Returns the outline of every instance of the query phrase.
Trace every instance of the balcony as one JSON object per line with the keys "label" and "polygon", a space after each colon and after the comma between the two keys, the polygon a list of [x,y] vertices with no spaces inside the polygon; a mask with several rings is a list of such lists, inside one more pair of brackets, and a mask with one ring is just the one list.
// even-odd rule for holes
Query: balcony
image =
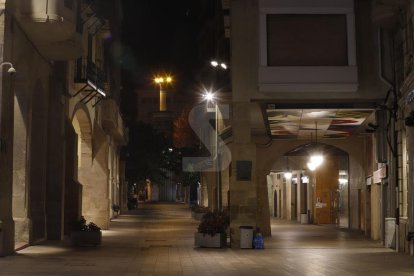
{"label": "balcony", "polygon": [[85,58],[79,58],[76,63],[75,72],[75,84],[80,84],[84,88],[87,86],[89,86],[103,96],[106,96],[105,88],[106,88],[105,82],[106,78],[105,72],[96,65],[92,60]]}
{"label": "balcony", "polygon": [[101,120],[102,126],[106,133],[114,137],[116,141],[123,145],[127,144],[127,132],[124,126],[123,120],[119,112],[118,106],[115,100],[111,99],[104,99],[101,103]]}
{"label": "balcony", "polygon": [[8,2],[10,11],[12,12],[22,29],[39,49],[42,54],[48,58],[58,60],[66,60],[75,58],[81,56],[80,35],[76,33],[77,17],[76,8],[76,1],[72,0],[14,0]]}

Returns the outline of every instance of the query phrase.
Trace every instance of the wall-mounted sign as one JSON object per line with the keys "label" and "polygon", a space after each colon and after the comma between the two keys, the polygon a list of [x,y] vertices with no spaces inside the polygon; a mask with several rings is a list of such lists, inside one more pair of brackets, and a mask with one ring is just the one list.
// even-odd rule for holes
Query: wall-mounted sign
{"label": "wall-mounted sign", "polygon": [[379,169],[373,172],[373,183],[378,184],[376,183],[381,183],[381,180],[387,177],[387,167],[385,163],[379,163],[378,165]]}
{"label": "wall-mounted sign", "polygon": [[251,181],[251,175],[252,165],[252,161],[236,161],[236,176],[237,181]]}
{"label": "wall-mounted sign", "polygon": [[327,203],[318,202],[314,205],[316,205],[316,208],[322,208],[327,207]]}

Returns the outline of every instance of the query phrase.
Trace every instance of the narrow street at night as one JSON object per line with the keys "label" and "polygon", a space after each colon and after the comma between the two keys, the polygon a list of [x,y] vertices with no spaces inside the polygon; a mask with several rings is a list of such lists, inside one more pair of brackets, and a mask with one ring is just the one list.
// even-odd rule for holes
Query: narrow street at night
{"label": "narrow street at night", "polygon": [[236,275],[310,275],[333,276],[352,275],[375,276],[414,275],[414,0],[4,0],[0,2],[0,275],[88,275]]}
{"label": "narrow street at night", "polygon": [[222,248],[224,249],[194,248],[194,233],[199,223],[191,218],[189,209],[186,205],[178,203],[145,203],[126,215],[122,215],[111,222],[111,230],[104,231],[102,245],[97,247],[73,248],[65,241],[56,243],[50,242],[21,250],[15,255],[0,259],[0,275],[413,275],[414,268],[409,255],[399,254],[390,249],[383,248],[379,243],[367,240],[359,233],[340,230],[326,226],[302,225],[281,220],[272,220],[272,238],[265,239],[265,250]]}

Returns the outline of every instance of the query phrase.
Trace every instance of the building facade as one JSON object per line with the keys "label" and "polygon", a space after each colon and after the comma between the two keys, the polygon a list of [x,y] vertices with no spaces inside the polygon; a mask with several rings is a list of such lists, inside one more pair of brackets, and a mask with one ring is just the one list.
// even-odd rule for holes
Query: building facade
{"label": "building facade", "polygon": [[[202,190],[202,203],[213,207],[218,197],[222,206],[229,202],[233,246],[238,247],[240,225],[258,226],[264,235],[271,235],[270,216],[306,223],[330,224],[363,232],[372,239],[382,241],[385,246],[408,252],[410,246],[406,239],[408,232],[413,232],[412,171],[412,108],[413,94],[411,85],[413,28],[411,19],[412,1],[356,1],[348,0],[326,1],[304,1],[262,0],[254,1],[230,0],[231,75],[232,83],[231,126],[220,129],[222,144],[231,150],[231,165],[220,170],[221,183],[229,183],[227,190],[216,193],[215,172],[204,173],[205,186]],[[316,154],[323,155],[324,161],[316,168],[309,158]]]}
{"label": "building facade", "polygon": [[113,216],[112,205],[122,205],[124,183],[123,162],[120,158],[120,146],[127,142],[125,129],[118,107],[120,92],[120,77],[117,62],[119,56],[118,33],[121,9],[119,5],[113,4],[110,13],[104,14],[101,6],[96,1],[29,1],[16,1],[1,1],[1,26],[2,60],[12,63],[17,72],[12,75],[2,74],[1,99],[1,126],[2,140],[0,188],[0,219],[2,223],[2,238],[0,242],[0,255],[10,255],[17,248],[44,240],[60,240],[70,233],[72,225],[81,215],[106,230],[109,226],[109,221]]}

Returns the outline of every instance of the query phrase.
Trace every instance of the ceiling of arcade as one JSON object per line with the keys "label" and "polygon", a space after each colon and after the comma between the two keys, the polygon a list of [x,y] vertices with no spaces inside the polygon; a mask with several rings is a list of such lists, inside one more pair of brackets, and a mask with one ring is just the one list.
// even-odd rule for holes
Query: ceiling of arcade
{"label": "ceiling of arcade", "polygon": [[361,131],[362,125],[366,124],[367,119],[373,114],[374,109],[285,109],[266,108],[264,114],[265,120],[268,131],[273,139],[315,139],[317,134],[317,139],[336,138],[345,138],[350,136],[358,131]]}

